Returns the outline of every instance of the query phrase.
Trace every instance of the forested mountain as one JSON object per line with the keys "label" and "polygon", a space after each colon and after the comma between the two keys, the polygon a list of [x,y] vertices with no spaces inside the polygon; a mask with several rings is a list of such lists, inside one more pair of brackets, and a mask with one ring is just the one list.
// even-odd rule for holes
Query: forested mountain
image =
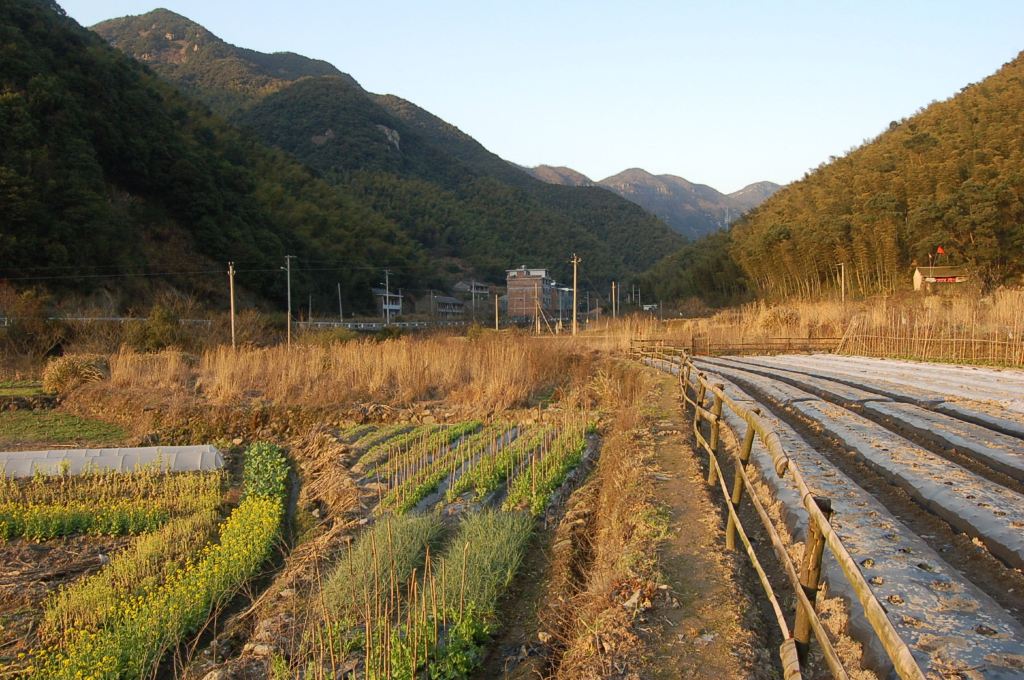
{"label": "forested mountain", "polygon": [[727,194],[733,205],[744,212],[758,206],[782,188],[781,185],[768,181],[759,181],[751,184],[735,192]]}
{"label": "forested mountain", "polygon": [[847,281],[855,291],[872,292],[910,287],[912,264],[928,264],[928,256],[941,246],[946,253],[942,264],[967,263],[987,286],[997,284],[1024,274],[1024,53],[981,82],[966,86],[952,99],[932,104],[907,120],[895,121],[873,141],[840,158],[835,158],[782,190],[732,227],[732,253],[761,292],[774,296],[813,295],[836,288],[835,263],[846,263]]}
{"label": "forested mountain", "polygon": [[641,271],[681,245],[683,241],[655,217],[601,189],[552,186],[533,179],[490,152],[472,138],[428,112],[398,97],[368,94],[350,77],[336,70],[325,72],[322,63],[292,55],[263,55],[229,45],[189,20],[162,9],[145,15],[111,20],[94,27],[102,36],[171,81],[196,94],[220,114],[317,171],[326,180],[355,194],[423,246],[433,258],[472,268],[477,275],[499,281],[508,267],[526,263],[551,267],[559,277],[569,274],[568,257],[575,250],[584,260],[589,279],[596,282]]}
{"label": "forested mountain", "polygon": [[384,262],[397,268],[411,283],[431,282],[422,248],[354,191],[328,184],[297,162],[243,134],[69,18],[50,0],[0,0],[0,27],[3,56],[0,71],[0,199],[3,221],[0,233],[0,276],[23,285],[39,284],[83,293],[101,286],[141,302],[154,281],[223,300],[226,261],[234,260],[240,270],[238,285],[261,296],[283,299],[285,281],[278,268],[285,253],[299,257],[293,284],[299,292],[334,294],[337,282],[353,304],[370,306],[368,287],[377,280],[372,267]]}
{"label": "forested mountain", "polygon": [[522,168],[527,172],[536,178],[551,184],[555,184],[567,186],[590,186],[596,183],[585,175],[571,168],[560,166],[540,165],[530,168]]}
{"label": "forested mountain", "polygon": [[572,186],[597,186],[605,188],[642,207],[660,218],[676,232],[690,239],[694,239],[724,229],[744,212],[758,205],[778,189],[779,185],[766,181],[752,184],[732,194],[724,194],[707,185],[697,184],[673,175],[655,175],[638,168],[629,169],[596,182],[571,168],[542,165],[532,168],[523,168],[531,175],[548,183]]}
{"label": "forested mountain", "polygon": [[328,63],[292,53],[265,54],[228,45],[201,26],[166,9],[157,9],[145,15],[153,20],[147,25],[139,25],[137,31],[118,31],[119,20],[102,23],[92,28],[121,51],[136,56],[141,61],[160,65],[162,72],[191,94],[199,94],[221,112],[246,107],[254,98],[272,93],[300,78],[315,76],[334,76],[345,79],[354,84],[354,80]]}

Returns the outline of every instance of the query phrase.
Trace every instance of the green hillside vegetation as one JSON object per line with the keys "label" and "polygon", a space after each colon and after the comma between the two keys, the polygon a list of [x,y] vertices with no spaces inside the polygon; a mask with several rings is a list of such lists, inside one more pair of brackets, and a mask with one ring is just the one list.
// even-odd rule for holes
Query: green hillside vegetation
{"label": "green hillside vegetation", "polygon": [[652,294],[652,299],[667,301],[681,301],[696,298],[708,305],[722,307],[748,301],[753,295],[745,274],[730,254],[732,245],[729,231],[717,231],[687,245],[667,256],[638,278],[640,288]]}
{"label": "green hillside vegetation", "polygon": [[848,284],[854,292],[871,293],[910,287],[912,264],[928,265],[928,255],[941,245],[948,255],[940,264],[967,264],[987,287],[1010,281],[1024,271],[1024,64],[1023,54],[983,81],[968,86],[950,100],[932,104],[909,119],[892,123],[880,137],[840,158],[836,158],[783,189],[732,227],[732,253],[761,294],[776,297],[797,295],[814,296],[837,290],[834,263],[846,263]]}
{"label": "green hillside vegetation", "polygon": [[202,293],[209,286],[223,299],[223,268],[229,259],[239,264],[239,285],[263,296],[283,296],[284,281],[278,269],[285,253],[298,255],[300,263],[330,262],[333,270],[297,272],[295,285],[333,292],[338,281],[349,296],[369,308],[368,287],[376,275],[369,267],[386,264],[399,268],[410,282],[426,282],[424,252],[406,234],[355,195],[319,179],[307,168],[242,133],[67,18],[56,4],[41,0],[1,0],[0,23],[3,68],[0,77],[0,196],[4,209],[4,227],[0,236],[0,276],[79,291],[102,286],[146,290],[152,273],[213,270],[214,277],[190,274],[159,278],[183,290]]}
{"label": "green hillside vegetation", "polygon": [[[642,271],[684,242],[656,218],[624,200],[600,190],[550,186],[537,181],[490,152],[456,128],[400,97],[367,94],[351,77],[335,69],[324,73],[319,62],[294,55],[263,55],[229,45],[183,17],[161,10],[144,15],[107,21],[94,27],[102,36],[186,90],[197,94],[217,112],[311,167],[331,183],[358,193],[367,204],[401,227],[436,259],[461,262],[483,277],[500,281],[506,268],[524,263],[551,267],[560,278],[569,275],[568,257],[573,250],[583,257],[588,277],[595,282]],[[290,67],[265,67],[287,56]]]}
{"label": "green hillside vegetation", "polygon": [[[189,94],[199,94],[218,111],[231,111],[246,107],[257,97],[269,94],[300,78],[315,76],[334,76],[355,81],[326,62],[307,58],[293,53],[267,54],[233,47],[221,41],[200,25],[165,9],[157,9],[133,22],[131,31],[116,31],[120,20],[98,24],[94,29],[106,38],[116,37],[111,43],[125,53],[139,56],[140,61],[157,63],[165,74]],[[112,32],[107,32],[107,24],[112,24]]]}

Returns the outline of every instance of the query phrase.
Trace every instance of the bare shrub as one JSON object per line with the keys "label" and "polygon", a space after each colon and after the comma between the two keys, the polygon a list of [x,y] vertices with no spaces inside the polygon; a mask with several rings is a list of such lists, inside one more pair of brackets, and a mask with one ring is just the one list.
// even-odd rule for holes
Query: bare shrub
{"label": "bare shrub", "polygon": [[33,288],[18,292],[8,284],[0,283],[0,317],[4,317],[5,325],[0,330],[0,347],[8,358],[20,358],[35,362],[48,355],[60,346],[67,334],[67,327],[58,321],[51,320],[50,297],[44,292]]}
{"label": "bare shrub", "polygon": [[177,313],[169,307],[162,304],[155,304],[146,320],[132,323],[126,330],[125,338],[130,347],[138,351],[154,352],[172,347],[184,347],[189,341],[189,337],[184,328]]}
{"label": "bare shrub", "polygon": [[73,354],[59,357],[48,362],[42,374],[42,381],[43,389],[49,392],[64,394],[73,390],[86,383],[97,382],[110,376],[109,364],[106,359],[99,355],[91,355]]}

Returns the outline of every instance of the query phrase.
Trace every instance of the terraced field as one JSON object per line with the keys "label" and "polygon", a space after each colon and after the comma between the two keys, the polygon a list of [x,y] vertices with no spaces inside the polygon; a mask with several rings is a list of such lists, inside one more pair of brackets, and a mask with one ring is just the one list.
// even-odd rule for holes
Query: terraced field
{"label": "terraced field", "polygon": [[[831,499],[833,527],[854,559],[896,630],[927,677],[1015,678],[1024,675],[1024,423],[1024,376],[1022,372],[825,355],[694,358],[694,365],[735,400],[762,411],[813,493]],[[826,552],[823,577],[832,593],[844,597],[850,610],[849,632],[864,645],[865,664],[883,676],[892,668],[839,568]],[[799,493],[774,471],[770,454],[756,442],[750,461],[770,490],[794,539],[803,540],[807,524]],[[726,408],[722,420],[734,443],[742,439],[746,423]],[[649,359],[660,368],[678,373],[678,365]]]}

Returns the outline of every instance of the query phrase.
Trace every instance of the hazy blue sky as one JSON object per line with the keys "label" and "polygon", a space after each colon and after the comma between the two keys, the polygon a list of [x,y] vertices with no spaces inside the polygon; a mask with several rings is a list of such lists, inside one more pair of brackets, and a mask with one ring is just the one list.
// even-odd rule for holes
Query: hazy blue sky
{"label": "hazy blue sky", "polygon": [[[373,92],[399,94],[451,122],[506,159],[526,165],[568,165],[598,179],[632,166],[678,175],[730,192],[758,179],[789,182],[834,154],[840,154],[933,100],[948,98],[966,84],[982,79],[1024,49],[1024,2],[897,2],[687,2],[508,0],[389,2],[163,0],[168,8],[194,19],[230,43],[265,51],[292,51],[330,61]],[[86,26],[106,18],[149,11],[157,0],[63,0],[67,13]]]}

